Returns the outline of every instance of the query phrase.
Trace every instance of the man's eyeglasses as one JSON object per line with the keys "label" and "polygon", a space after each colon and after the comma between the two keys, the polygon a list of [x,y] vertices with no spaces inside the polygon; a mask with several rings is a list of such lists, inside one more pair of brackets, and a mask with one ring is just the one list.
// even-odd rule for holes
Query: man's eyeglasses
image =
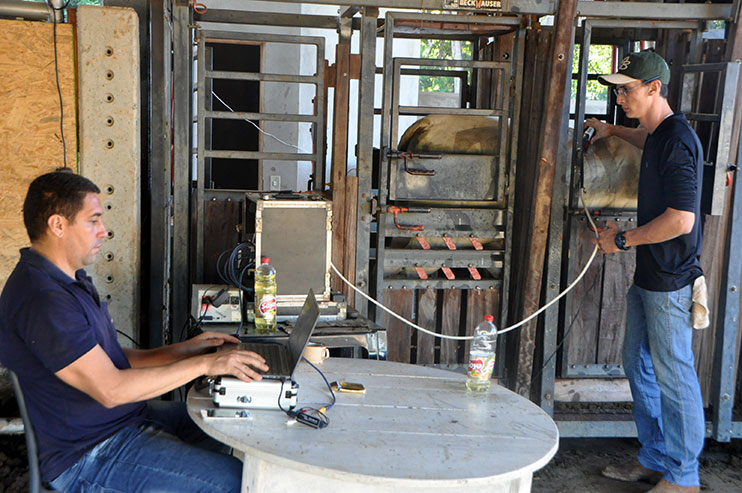
{"label": "man's eyeglasses", "polygon": [[619,87],[614,87],[612,90],[616,97],[620,96],[627,97],[629,92],[637,88],[647,84],[655,80],[659,79],[659,76],[643,81],[641,84],[629,88],[623,86]]}

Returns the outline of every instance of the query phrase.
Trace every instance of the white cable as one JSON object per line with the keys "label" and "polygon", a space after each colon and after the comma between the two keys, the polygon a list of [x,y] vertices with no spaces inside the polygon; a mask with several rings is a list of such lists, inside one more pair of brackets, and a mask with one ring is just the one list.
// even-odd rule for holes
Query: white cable
{"label": "white cable", "polygon": [[[295,145],[289,143],[282,140],[276,136],[270,133],[265,131],[252,121],[248,119],[243,120],[247,122],[254,126],[257,130],[263,134],[268,136],[285,145],[296,149],[306,154],[313,154]],[[235,113],[235,111],[228,105],[212,90],[211,92],[213,96],[227,108],[231,112]]]}
{"label": "white cable", "polygon": [[[452,336],[436,333],[426,329],[406,319],[392,311],[362,291],[345,278],[331,262],[331,267],[340,278],[344,282],[354,290],[365,298],[378,306],[383,310],[399,320],[420,331],[438,338],[454,340],[471,340],[475,336]],[[523,325],[543,312],[569,292],[583,277],[592,263],[599,249],[599,245],[596,244],[591,256],[583,269],[574,281],[562,292],[547,304],[526,318],[515,324],[498,331],[498,335],[515,329]],[[583,208],[593,229],[597,239],[598,235],[597,228],[584,202],[584,190],[582,190],[581,197],[583,204]]]}

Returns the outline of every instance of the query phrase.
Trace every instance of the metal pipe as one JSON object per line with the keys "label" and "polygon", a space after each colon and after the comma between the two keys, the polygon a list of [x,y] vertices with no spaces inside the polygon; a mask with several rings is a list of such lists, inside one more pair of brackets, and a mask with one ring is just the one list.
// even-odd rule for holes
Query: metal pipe
{"label": "metal pipe", "polygon": [[19,18],[34,21],[52,21],[53,10],[45,3],[24,1],[22,0],[2,0],[0,3],[0,17]]}

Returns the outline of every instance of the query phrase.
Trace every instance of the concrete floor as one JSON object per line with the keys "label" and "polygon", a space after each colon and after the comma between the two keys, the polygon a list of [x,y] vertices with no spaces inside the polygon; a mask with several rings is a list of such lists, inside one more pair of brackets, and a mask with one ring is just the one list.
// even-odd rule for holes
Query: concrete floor
{"label": "concrete floor", "polygon": [[[561,439],[558,453],[547,466],[534,474],[532,492],[537,493],[632,493],[649,491],[653,486],[647,483],[625,483],[602,477],[599,472],[607,463],[631,460],[638,450],[638,442],[634,439],[617,438],[607,439],[581,438],[583,439]],[[736,440],[726,444],[721,444],[708,439],[700,461],[700,475],[702,490],[717,493],[742,493],[742,440]]]}

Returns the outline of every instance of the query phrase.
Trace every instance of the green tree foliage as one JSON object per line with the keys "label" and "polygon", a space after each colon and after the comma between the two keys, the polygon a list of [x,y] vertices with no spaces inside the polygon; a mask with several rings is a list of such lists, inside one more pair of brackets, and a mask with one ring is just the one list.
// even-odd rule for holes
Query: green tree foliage
{"label": "green tree foliage", "polygon": [[[433,39],[431,40],[421,40],[420,54],[421,58],[454,60],[453,45],[452,40],[443,40]],[[419,81],[419,90],[426,92],[446,92],[450,93],[454,92],[454,77],[428,76],[420,76]],[[472,60],[472,44],[468,40],[461,43],[461,58],[467,60]],[[441,67],[420,67],[426,69],[441,69]],[[456,68],[450,67],[445,67],[444,70],[453,70]]]}
{"label": "green tree foliage", "polygon": [[[591,45],[588,60],[588,74],[606,74],[612,72],[612,45]],[[608,88],[600,83],[596,80],[588,80],[586,86],[586,99],[596,101],[606,101],[608,97]],[[581,45],[574,45],[573,60],[573,73],[578,73],[580,56]],[[573,79],[571,99],[576,99],[577,81]]]}

